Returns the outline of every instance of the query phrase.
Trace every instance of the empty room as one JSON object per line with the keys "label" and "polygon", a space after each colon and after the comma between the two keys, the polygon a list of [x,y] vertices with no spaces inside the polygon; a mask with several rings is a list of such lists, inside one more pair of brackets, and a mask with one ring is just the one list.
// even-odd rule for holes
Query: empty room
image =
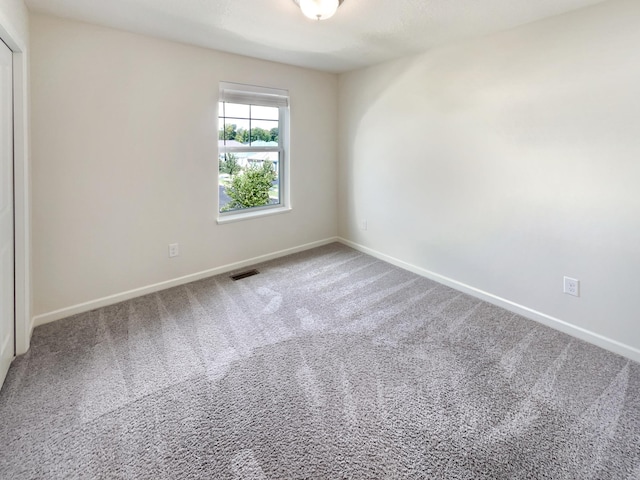
{"label": "empty room", "polygon": [[18,479],[585,479],[640,480],[640,1],[633,0],[0,0],[0,479]]}

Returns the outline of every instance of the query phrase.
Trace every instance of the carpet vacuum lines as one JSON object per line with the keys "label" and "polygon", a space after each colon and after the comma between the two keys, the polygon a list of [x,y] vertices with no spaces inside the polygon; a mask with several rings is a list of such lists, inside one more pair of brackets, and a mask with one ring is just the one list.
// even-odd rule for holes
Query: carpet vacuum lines
{"label": "carpet vacuum lines", "polygon": [[234,281],[225,273],[36,327],[29,352],[14,361],[0,395],[0,479],[454,479],[605,479],[638,480],[640,476],[640,364],[340,244],[331,244],[248,267],[261,273]]}

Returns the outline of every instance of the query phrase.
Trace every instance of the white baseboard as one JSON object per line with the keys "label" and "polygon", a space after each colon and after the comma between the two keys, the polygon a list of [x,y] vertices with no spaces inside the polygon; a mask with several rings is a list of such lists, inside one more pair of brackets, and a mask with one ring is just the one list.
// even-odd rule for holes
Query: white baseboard
{"label": "white baseboard", "polygon": [[147,286],[135,289],[38,315],[32,318],[30,334],[35,327],[74,315],[121,302],[133,298],[239,269],[274,259],[336,242],[341,243],[364,253],[478,298],[565,333],[636,361],[640,363],[640,350],[551,316],[433,272],[340,237],[333,237],[256,257]]}
{"label": "white baseboard", "polygon": [[640,350],[635,348],[543,313],[449,278],[390,256],[343,238],[339,237],[338,242],[391,264],[425,277],[488,302],[572,336],[626,357],[640,363]]}
{"label": "white baseboard", "polygon": [[35,327],[74,315],[117,303],[144,295],[217,275],[222,274],[281,257],[340,241],[337,237],[331,237],[326,239],[282,250],[241,261],[173,279],[101,298],[35,316],[32,320],[31,333]]}

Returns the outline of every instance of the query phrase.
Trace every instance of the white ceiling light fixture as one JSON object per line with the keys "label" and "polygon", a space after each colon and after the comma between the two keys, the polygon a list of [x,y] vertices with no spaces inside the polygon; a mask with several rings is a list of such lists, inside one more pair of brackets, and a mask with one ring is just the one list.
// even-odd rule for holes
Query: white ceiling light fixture
{"label": "white ceiling light fixture", "polygon": [[345,0],[293,0],[300,8],[303,14],[307,17],[314,20],[325,20],[331,18],[336,12],[338,8],[343,2]]}

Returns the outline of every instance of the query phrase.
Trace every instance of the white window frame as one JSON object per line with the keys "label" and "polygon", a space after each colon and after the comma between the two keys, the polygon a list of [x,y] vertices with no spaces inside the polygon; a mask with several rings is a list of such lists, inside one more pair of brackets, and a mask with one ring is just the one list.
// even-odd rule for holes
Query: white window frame
{"label": "white window frame", "polygon": [[[280,203],[225,212],[220,212],[219,192],[220,182],[220,174],[217,178],[216,201],[217,220],[219,224],[239,221],[269,215],[285,213],[291,211],[290,197],[289,164],[289,92],[284,90],[226,82],[220,82],[219,103],[225,102],[261,106],[279,107],[278,138],[278,147],[255,147],[249,146],[235,147],[219,146],[217,158],[218,163],[221,154],[239,152],[278,152],[278,174]],[[221,112],[217,112],[217,118],[219,122]]]}

